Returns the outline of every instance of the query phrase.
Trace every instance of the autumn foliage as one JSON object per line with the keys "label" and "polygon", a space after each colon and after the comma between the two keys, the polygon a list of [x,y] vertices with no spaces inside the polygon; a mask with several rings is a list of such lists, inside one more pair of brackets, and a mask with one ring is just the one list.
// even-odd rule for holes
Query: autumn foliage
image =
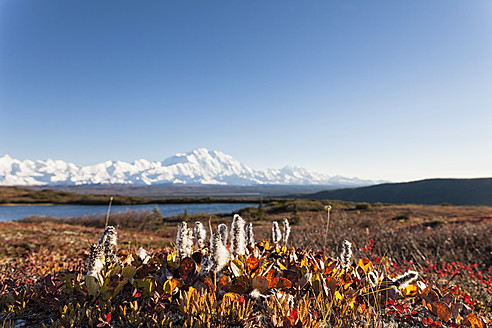
{"label": "autumn foliage", "polygon": [[350,249],[358,246],[348,241],[343,245],[343,252],[336,256],[331,255],[328,250],[299,249],[263,240],[247,246],[245,254],[232,255],[224,268],[216,273],[200,274],[205,258],[211,255],[208,246],[200,250],[193,246],[191,254],[179,258],[176,248],[128,251],[122,247],[115,254],[121,262],[102,259],[103,267],[98,274],[86,275],[88,253],[86,249],[75,258],[59,258],[64,264],[59,268],[26,281],[22,276],[3,273],[0,277],[0,322],[3,327],[27,326],[32,327],[273,327],[488,327],[491,321],[475,310],[473,302],[462,290],[451,285],[443,286],[421,277],[414,271],[396,272],[382,262],[364,257],[355,259]]}

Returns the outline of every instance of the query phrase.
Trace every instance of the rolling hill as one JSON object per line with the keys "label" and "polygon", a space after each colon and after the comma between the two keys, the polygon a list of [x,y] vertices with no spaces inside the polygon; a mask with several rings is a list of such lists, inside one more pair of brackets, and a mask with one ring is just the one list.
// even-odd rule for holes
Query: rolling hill
{"label": "rolling hill", "polygon": [[387,183],[364,187],[344,189],[327,190],[315,193],[300,195],[295,196],[301,198],[323,200],[337,200],[374,203],[377,202],[399,204],[407,203],[422,204],[440,204],[447,203],[455,205],[485,205],[492,206],[492,178],[479,178],[475,179],[429,179],[403,183]]}

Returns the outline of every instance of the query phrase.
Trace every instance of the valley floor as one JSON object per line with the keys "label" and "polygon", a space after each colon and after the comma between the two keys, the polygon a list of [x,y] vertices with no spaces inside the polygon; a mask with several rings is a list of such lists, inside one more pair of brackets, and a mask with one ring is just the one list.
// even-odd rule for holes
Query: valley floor
{"label": "valley floor", "polygon": [[[439,289],[454,290],[457,297],[477,312],[491,318],[492,307],[492,207],[423,206],[413,205],[370,206],[366,204],[334,203],[328,219],[327,203],[296,200],[266,204],[259,209],[249,208],[239,212],[245,220],[253,223],[257,240],[271,240],[271,222],[288,218],[293,226],[288,246],[293,246],[299,249],[323,250],[326,256],[337,258],[342,251],[341,246],[345,239],[353,244],[354,259],[367,258],[382,271],[389,275],[398,275],[414,269],[427,284],[431,282]],[[0,223],[0,289],[5,288],[12,281],[25,285],[34,284],[46,274],[58,272],[84,272],[89,254],[89,246],[97,241],[105,225],[86,221],[72,221],[51,219],[32,222],[20,222]],[[158,254],[173,247],[178,226],[182,220],[187,220],[192,227],[197,220],[216,231],[218,223],[230,223],[232,216],[214,215],[164,218],[148,214],[120,219],[111,223],[117,226],[118,236],[118,253],[121,258],[135,252],[141,246],[151,254]]]}

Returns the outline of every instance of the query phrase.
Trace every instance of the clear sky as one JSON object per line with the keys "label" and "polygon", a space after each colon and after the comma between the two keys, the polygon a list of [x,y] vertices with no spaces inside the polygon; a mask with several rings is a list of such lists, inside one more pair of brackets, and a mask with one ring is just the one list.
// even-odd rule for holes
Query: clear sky
{"label": "clear sky", "polygon": [[492,177],[492,0],[415,0],[411,1],[323,0],[126,1],[0,0],[0,155],[7,154],[19,159],[61,159],[84,165],[115,159],[131,161],[141,158],[157,160],[201,147],[222,151],[255,169],[272,168],[294,165],[332,175],[400,181],[437,177]]}

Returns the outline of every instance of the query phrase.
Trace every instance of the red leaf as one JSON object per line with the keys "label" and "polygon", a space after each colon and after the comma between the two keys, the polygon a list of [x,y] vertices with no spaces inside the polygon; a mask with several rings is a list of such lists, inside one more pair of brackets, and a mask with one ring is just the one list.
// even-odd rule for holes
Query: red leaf
{"label": "red leaf", "polygon": [[106,323],[108,323],[109,325],[111,318],[111,313],[108,313],[106,316]]}

